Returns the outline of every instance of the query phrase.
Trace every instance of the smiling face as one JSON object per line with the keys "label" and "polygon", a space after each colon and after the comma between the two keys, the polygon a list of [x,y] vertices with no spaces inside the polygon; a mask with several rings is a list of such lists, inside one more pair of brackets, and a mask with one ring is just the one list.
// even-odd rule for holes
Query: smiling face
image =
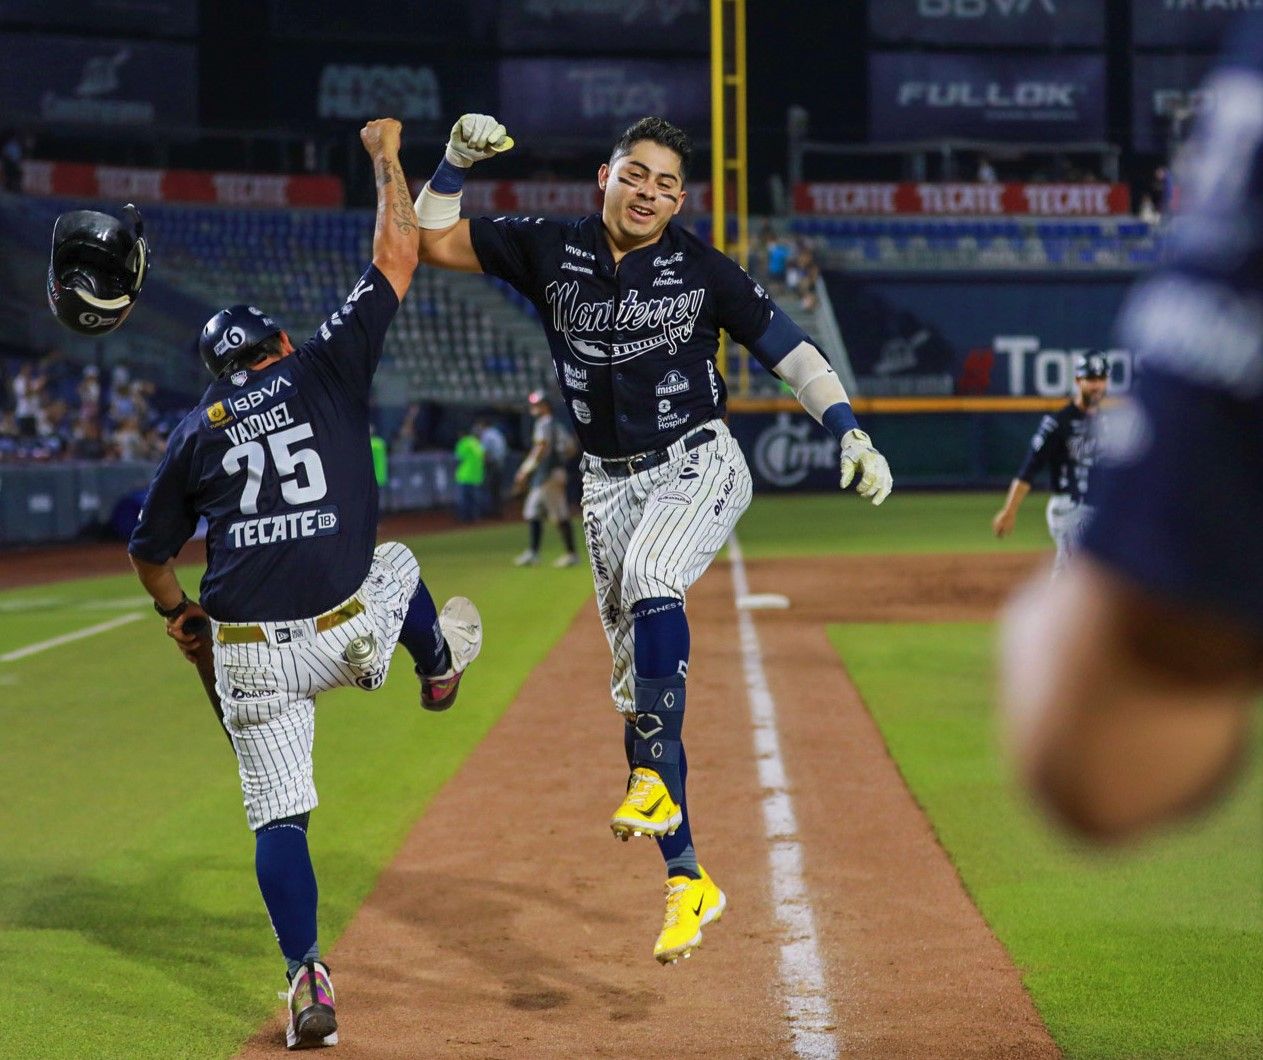
{"label": "smiling face", "polygon": [[668,223],[682,208],[685,198],[681,159],[675,151],[651,140],[641,140],[632,144],[629,150],[600,167],[597,183],[604,193],[602,219],[616,259],[630,251],[655,243]]}

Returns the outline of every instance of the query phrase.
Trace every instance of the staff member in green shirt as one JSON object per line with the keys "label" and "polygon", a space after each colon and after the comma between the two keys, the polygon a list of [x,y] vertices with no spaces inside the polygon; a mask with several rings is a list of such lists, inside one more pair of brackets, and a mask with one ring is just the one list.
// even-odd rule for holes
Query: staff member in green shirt
{"label": "staff member in green shirt", "polygon": [[473,522],[479,517],[480,499],[485,475],[485,455],[483,446],[476,433],[468,428],[458,441],[455,448],[456,466],[455,477],[457,496],[457,515],[460,522]]}

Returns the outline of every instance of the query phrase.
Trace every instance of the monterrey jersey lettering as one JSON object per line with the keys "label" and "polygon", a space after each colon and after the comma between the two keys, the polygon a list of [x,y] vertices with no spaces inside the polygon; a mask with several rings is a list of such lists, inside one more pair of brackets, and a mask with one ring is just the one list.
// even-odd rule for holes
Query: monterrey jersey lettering
{"label": "monterrey jersey lettering", "polygon": [[772,315],[772,300],[735,263],[676,224],[668,223],[657,243],[628,252],[615,265],[599,214],[574,223],[522,218],[471,219],[470,237],[484,272],[506,279],[530,300],[538,309],[575,432],[586,452],[603,457],[622,457],[665,447],[694,428],[724,415],[727,390],[715,366],[720,328],[748,347],[764,334]]}

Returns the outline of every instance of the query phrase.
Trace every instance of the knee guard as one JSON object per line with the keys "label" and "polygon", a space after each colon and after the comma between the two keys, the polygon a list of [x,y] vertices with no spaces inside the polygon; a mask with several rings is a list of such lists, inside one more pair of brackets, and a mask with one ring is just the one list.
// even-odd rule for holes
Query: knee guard
{"label": "knee guard", "polygon": [[683,676],[676,674],[669,677],[652,679],[637,677],[635,681],[636,712],[632,725],[634,736],[631,749],[631,765],[649,768],[659,773],[676,803],[683,802],[683,784],[680,770],[682,729],[685,705],[685,682]]}

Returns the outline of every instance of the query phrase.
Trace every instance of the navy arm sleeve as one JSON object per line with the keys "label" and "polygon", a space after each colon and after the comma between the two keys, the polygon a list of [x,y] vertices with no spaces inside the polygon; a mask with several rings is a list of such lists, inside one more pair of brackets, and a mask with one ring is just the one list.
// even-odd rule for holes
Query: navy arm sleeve
{"label": "navy arm sleeve", "polygon": [[1020,480],[1029,484],[1033,482],[1034,477],[1047,465],[1050,446],[1057,434],[1060,426],[1058,420],[1053,415],[1044,415],[1031,441],[1030,446],[1016,477]]}

